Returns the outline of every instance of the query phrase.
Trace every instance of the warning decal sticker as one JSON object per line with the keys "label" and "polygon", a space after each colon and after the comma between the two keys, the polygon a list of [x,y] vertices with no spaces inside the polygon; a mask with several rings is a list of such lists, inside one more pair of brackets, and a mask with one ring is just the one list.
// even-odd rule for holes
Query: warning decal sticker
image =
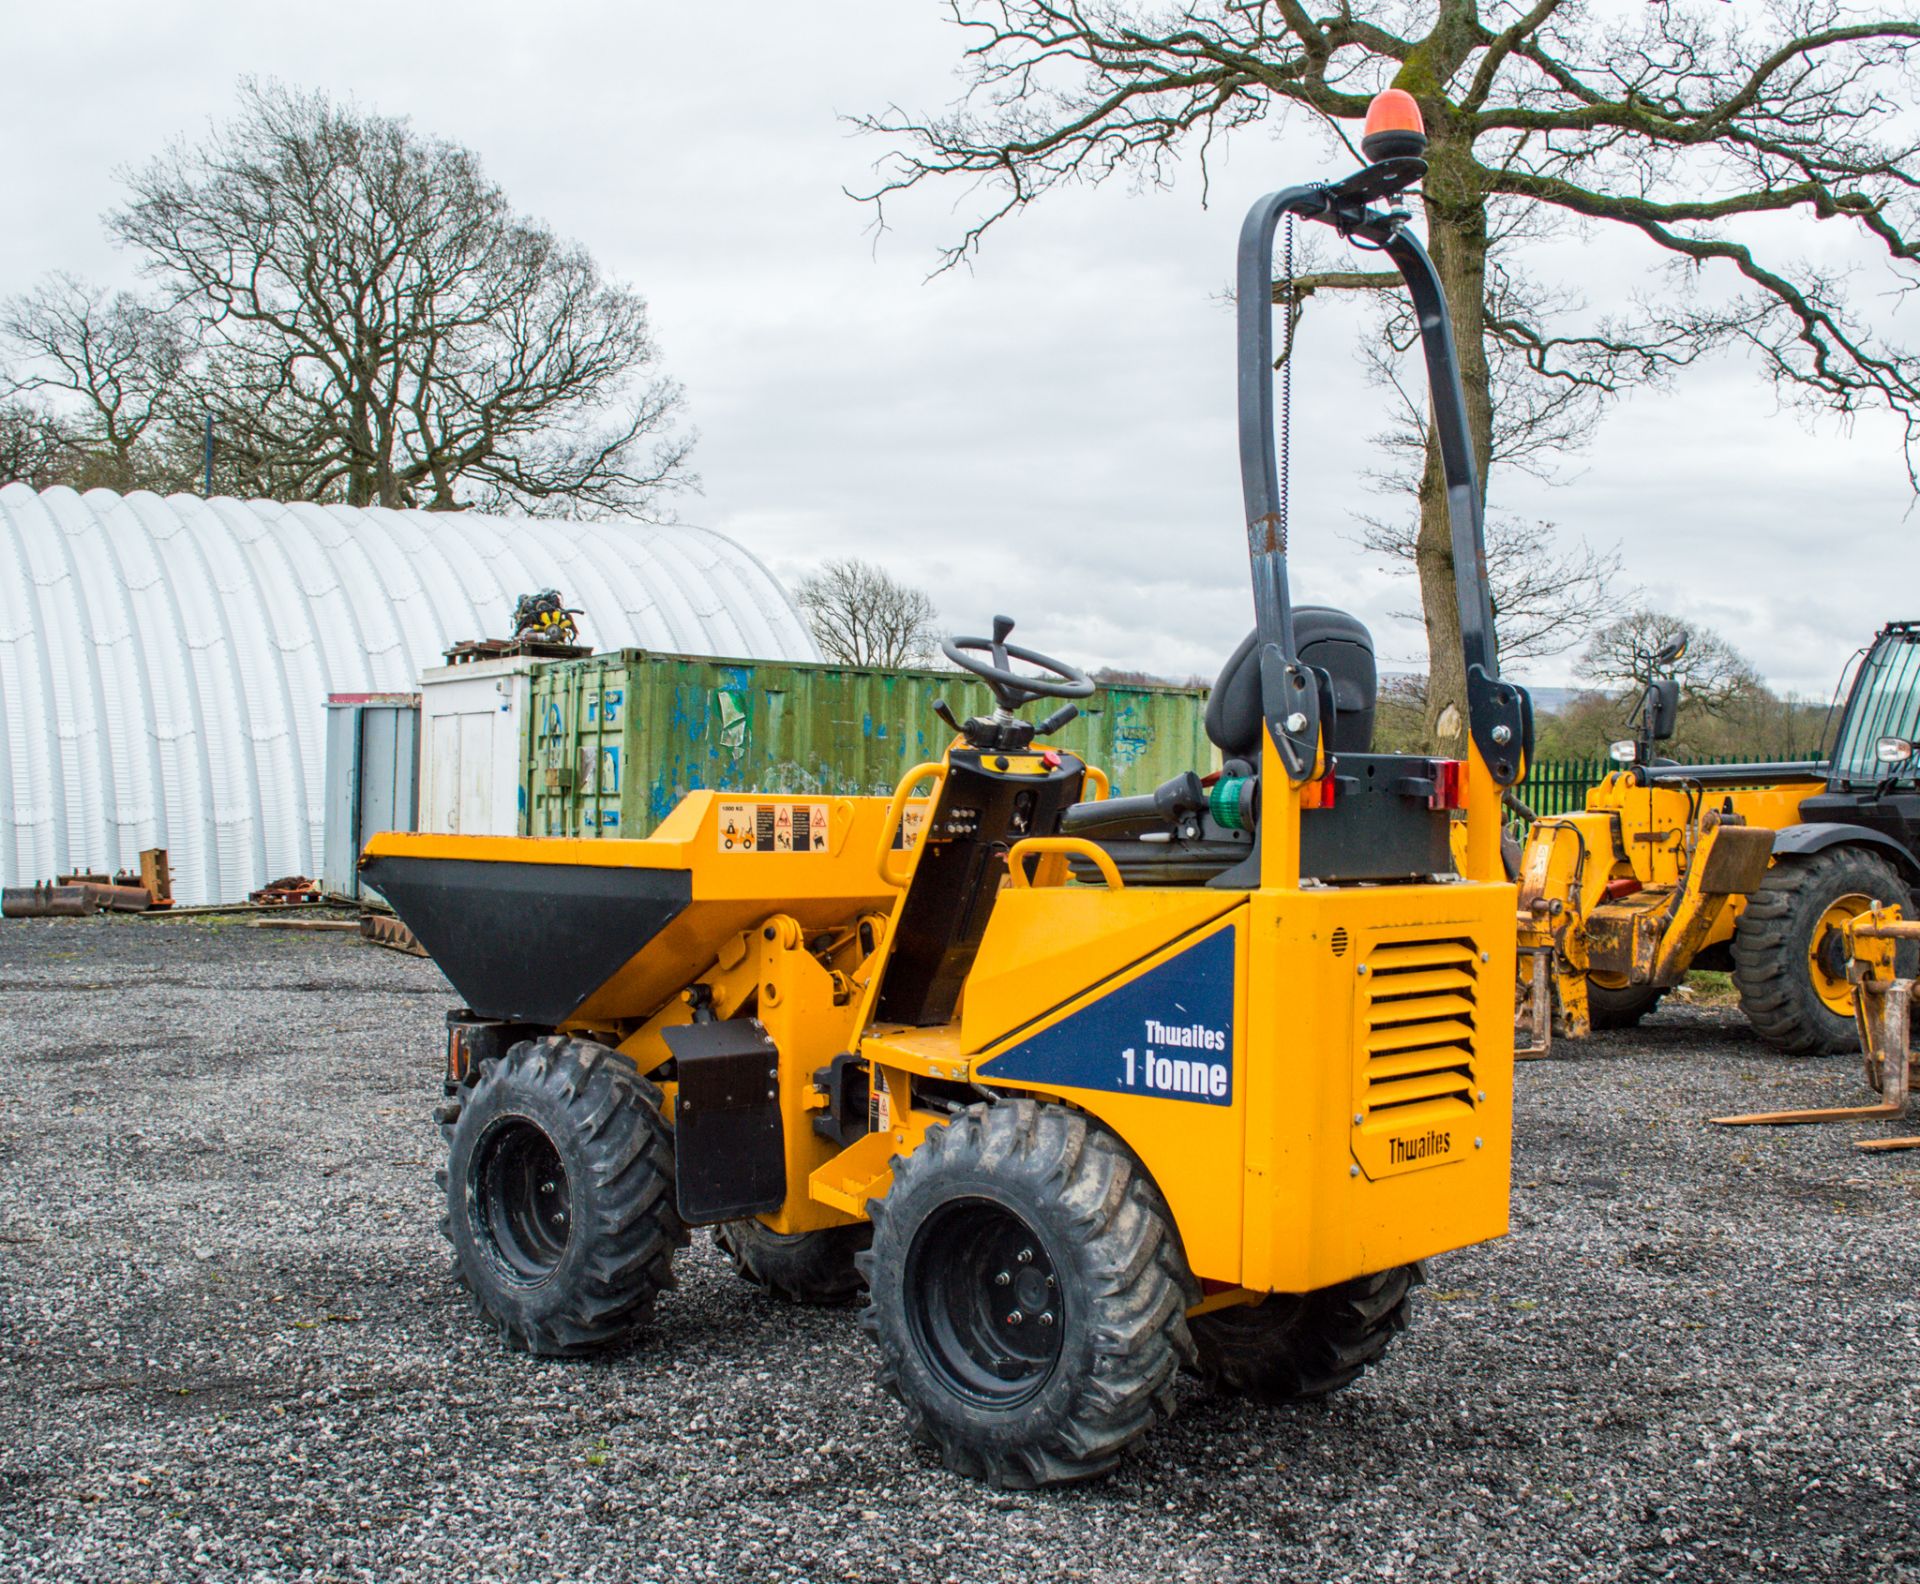
{"label": "warning decal sticker", "polygon": [[929,799],[910,800],[904,808],[901,821],[895,832],[892,845],[895,850],[910,850],[917,845],[928,816]]}
{"label": "warning decal sticker", "polygon": [[717,828],[719,849],[724,852],[826,854],[830,844],[829,804],[782,801],[753,802],[729,801],[718,804]]}

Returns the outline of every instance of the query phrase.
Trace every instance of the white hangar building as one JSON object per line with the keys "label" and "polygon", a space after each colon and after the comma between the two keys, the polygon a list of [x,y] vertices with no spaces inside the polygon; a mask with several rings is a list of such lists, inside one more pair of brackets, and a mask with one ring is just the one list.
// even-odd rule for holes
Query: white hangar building
{"label": "white hangar building", "polygon": [[320,873],[327,695],[408,691],[454,642],[507,635],[517,596],[552,587],[580,610],[581,640],[603,650],[624,647],[769,660],[818,660],[806,623],[764,565],[727,537],[700,528],[624,521],[515,520],[479,515],[55,489],[39,492],[17,482],[0,488],[0,884],[20,885],[78,870],[133,867],[142,848],[168,848],[177,902],[233,901],[279,875]]}

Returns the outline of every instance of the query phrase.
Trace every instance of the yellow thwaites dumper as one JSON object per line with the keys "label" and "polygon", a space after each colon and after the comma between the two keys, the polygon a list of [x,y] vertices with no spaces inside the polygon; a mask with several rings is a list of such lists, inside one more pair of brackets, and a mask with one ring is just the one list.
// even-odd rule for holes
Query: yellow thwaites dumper
{"label": "yellow thwaites dumper", "polygon": [[[1729,969],[1748,1020],[1761,1039],[1792,1055],[1823,1055],[1853,1048],[1855,1025],[1846,926],[1881,902],[1901,904],[1920,887],[1920,769],[1910,737],[1920,722],[1920,623],[1892,621],[1877,634],[1856,673],[1828,760],[1769,764],[1677,765],[1658,760],[1657,744],[1672,734],[1678,689],[1671,676],[1655,677],[1640,708],[1641,737],[1614,747],[1629,763],[1591,791],[1583,811],[1533,822],[1520,861],[1518,1002],[1529,1055],[1544,1054],[1555,1032],[1572,1037],[1635,1023],[1694,967]],[[1911,977],[1920,951],[1902,944],[1898,967]],[[1655,661],[1677,661],[1684,638]]]}
{"label": "yellow thwaites dumper", "polygon": [[[913,1433],[957,1469],[1016,1486],[1097,1475],[1169,1413],[1183,1363],[1220,1387],[1270,1399],[1320,1394],[1350,1382],[1404,1325],[1419,1261],[1507,1229],[1515,892],[1499,860],[1499,792],[1523,772],[1528,702],[1494,672],[1475,482],[1445,305],[1429,259],[1388,200],[1425,170],[1412,99],[1388,95],[1364,145],[1374,163],[1340,183],[1292,187],[1257,204],[1244,227],[1239,260],[1241,439],[1257,626],[1223,676],[1209,718],[1226,770],[1209,789],[1190,773],[1143,797],[1107,799],[1099,771],[1043,744],[1071,709],[1034,724],[1015,713],[1037,697],[1087,697],[1083,674],[1007,643],[1011,621],[947,651],[994,690],[998,709],[962,723],[941,761],[909,769],[891,800],[696,792],[642,841],[380,836],[363,866],[466,999],[448,1038],[447,1223],[460,1278],[508,1342],[543,1353],[581,1352],[621,1338],[648,1310],[690,1225],[712,1224],[745,1275],[801,1301],[864,1298],[883,1383],[903,1403]],[[1413,293],[1445,448],[1471,685],[1472,748],[1465,764],[1367,753],[1374,676],[1365,631],[1349,617],[1290,605],[1274,434],[1270,284],[1275,229],[1287,216],[1319,221],[1392,257]],[[1468,826],[1457,869],[1448,840],[1454,819]]]}

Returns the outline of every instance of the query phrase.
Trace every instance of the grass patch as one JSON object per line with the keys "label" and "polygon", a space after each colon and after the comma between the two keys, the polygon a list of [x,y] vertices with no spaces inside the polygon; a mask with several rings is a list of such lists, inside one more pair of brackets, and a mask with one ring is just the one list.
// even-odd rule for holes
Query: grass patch
{"label": "grass patch", "polygon": [[1694,970],[1687,975],[1687,982],[1697,1005],[1737,1005],[1738,996],[1729,973],[1716,971]]}

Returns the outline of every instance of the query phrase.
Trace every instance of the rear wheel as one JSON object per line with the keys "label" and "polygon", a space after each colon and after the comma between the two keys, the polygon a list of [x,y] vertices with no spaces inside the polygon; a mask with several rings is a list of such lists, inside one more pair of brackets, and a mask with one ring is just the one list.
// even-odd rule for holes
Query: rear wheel
{"label": "rear wheel", "polygon": [[1604,984],[1596,977],[1589,976],[1588,995],[1591,1024],[1596,1031],[1636,1027],[1642,1019],[1656,1009],[1666,993],[1663,987],[1635,986],[1623,981],[1617,985]]}
{"label": "rear wheel", "polygon": [[1273,1403],[1321,1397],[1348,1385],[1381,1356],[1392,1338],[1409,1324],[1412,1288],[1424,1279],[1420,1266],[1403,1266],[1304,1295],[1275,1294],[1258,1303],[1226,1307],[1193,1318],[1190,1323],[1198,1355],[1197,1372],[1216,1390]]}
{"label": "rear wheel", "polygon": [[864,1284],[855,1261],[871,1240],[871,1226],[860,1224],[794,1234],[776,1233],[756,1219],[743,1219],[715,1227],[715,1242],[728,1254],[737,1274],[774,1296],[801,1304],[830,1305],[850,1303],[861,1294]]}
{"label": "rear wheel", "polygon": [[[1909,893],[1891,862],[1862,847],[1840,846],[1816,854],[1777,857],[1740,919],[1733,942],[1734,982],[1744,1012],[1760,1038],[1789,1054],[1811,1056],[1850,1050],[1857,1046],[1842,926],[1875,902],[1904,902]],[[1903,946],[1899,961],[1902,974],[1911,974],[1917,949]]]}
{"label": "rear wheel", "polygon": [[485,1063],[451,1123],[444,1230],[454,1248],[456,1277],[510,1345],[544,1356],[587,1353],[619,1341],[648,1316],[657,1293],[672,1284],[673,1250],[688,1241],[675,1207],[673,1137],[661,1114],[661,1092],[624,1057],[597,1043],[554,1036],[514,1044],[501,1059]]}
{"label": "rear wheel", "polygon": [[905,1405],[912,1434],[957,1471],[1011,1487],[1049,1486],[1085,1479],[1112,1469],[1124,1451],[1172,1413],[1177,1370],[1193,1356],[1185,1311],[1199,1297],[1160,1194],[1111,1135],[1062,1107],[1021,1100],[969,1107],[895,1164],[890,1192],[872,1203],[873,1249],[861,1259],[870,1284],[864,1322],[880,1348],[879,1382]]}

